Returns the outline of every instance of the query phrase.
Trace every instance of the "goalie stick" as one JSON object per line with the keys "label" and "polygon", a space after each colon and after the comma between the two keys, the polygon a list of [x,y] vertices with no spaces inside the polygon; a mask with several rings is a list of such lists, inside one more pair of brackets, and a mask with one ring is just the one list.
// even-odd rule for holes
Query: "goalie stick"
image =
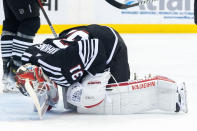
{"label": "goalie stick", "polygon": [[40,7],[43,13],[44,17],[45,17],[48,24],[55,38],[59,37],[57,35],[57,34],[54,29],[48,16],[46,13],[46,12],[41,1],[42,0],[37,0]]}
{"label": "goalie stick", "polygon": [[49,100],[47,94],[46,96],[42,102],[40,101],[38,96],[34,90],[31,84],[30,83],[29,79],[26,79],[25,82],[25,88],[31,98],[32,99],[35,106],[37,110],[38,114],[40,118],[41,119],[42,119],[47,110],[49,106]]}
{"label": "goalie stick", "polygon": [[157,0],[145,0],[138,2],[134,2],[133,0],[133,3],[129,4],[123,4],[119,2],[118,2],[115,0],[106,0],[106,2],[107,2],[113,6],[120,9],[125,9],[133,7],[140,6],[151,3],[155,1],[159,1]]}

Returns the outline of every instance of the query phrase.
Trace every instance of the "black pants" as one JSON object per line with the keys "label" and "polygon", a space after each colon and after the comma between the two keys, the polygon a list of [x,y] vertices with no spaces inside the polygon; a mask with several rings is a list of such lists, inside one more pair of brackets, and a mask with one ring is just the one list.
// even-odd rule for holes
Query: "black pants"
{"label": "black pants", "polygon": [[3,0],[3,5],[4,9],[5,19],[3,22],[3,30],[8,31],[15,33],[19,30],[23,33],[29,35],[33,35],[36,33],[40,26],[40,22],[39,15],[40,17],[39,10],[39,6],[36,2],[38,1],[34,0]]}

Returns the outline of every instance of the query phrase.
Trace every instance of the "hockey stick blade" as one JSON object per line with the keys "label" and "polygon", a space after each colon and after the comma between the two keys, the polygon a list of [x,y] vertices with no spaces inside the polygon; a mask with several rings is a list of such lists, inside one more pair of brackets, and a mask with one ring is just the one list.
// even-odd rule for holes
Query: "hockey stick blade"
{"label": "hockey stick blade", "polygon": [[127,5],[128,4],[123,4],[114,0],[106,0],[106,2],[107,2],[113,6],[120,9],[125,9],[133,7],[140,6],[151,3],[155,1],[159,1],[157,0],[145,0],[135,3],[137,2]]}
{"label": "hockey stick blade", "polygon": [[25,88],[28,93],[33,101],[34,104],[38,112],[38,114],[40,118],[41,119],[42,119],[46,112],[48,108],[49,104],[47,103],[49,103],[48,98],[48,96],[45,101],[42,102],[44,103],[40,103],[39,99],[36,93],[30,83],[29,79],[24,80],[26,81],[25,84]]}

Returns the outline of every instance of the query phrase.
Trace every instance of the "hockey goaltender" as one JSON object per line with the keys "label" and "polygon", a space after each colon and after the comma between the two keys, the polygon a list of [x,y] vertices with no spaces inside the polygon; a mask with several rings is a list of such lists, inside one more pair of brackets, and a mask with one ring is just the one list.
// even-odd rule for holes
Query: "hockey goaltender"
{"label": "hockey goaltender", "polygon": [[145,79],[132,81],[130,78],[130,72],[127,55],[127,48],[119,33],[110,27],[97,25],[90,25],[86,26],[82,26],[73,28],[66,30],[59,34],[59,37],[54,39],[47,39],[42,43],[29,47],[23,54],[21,59],[23,64],[17,71],[16,77],[17,83],[17,87],[22,94],[32,97],[39,114],[42,117],[47,110],[49,110],[57,104],[59,99],[58,90],[58,86],[62,87],[63,93],[64,107],[67,109],[71,109],[76,110],[80,113],[107,114],[120,114],[143,113],[157,110],[169,112],[187,112],[186,91],[184,83],[179,85],[174,81],[165,77],[159,76],[152,77]]}

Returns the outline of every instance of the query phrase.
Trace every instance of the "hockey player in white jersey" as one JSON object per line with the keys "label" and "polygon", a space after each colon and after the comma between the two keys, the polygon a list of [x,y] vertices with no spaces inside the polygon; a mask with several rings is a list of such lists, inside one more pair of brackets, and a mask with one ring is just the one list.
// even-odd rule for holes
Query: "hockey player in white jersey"
{"label": "hockey player in white jersey", "polygon": [[[127,55],[127,50],[123,40],[115,30],[109,27],[96,25],[90,25],[88,26],[83,26],[69,29],[62,32],[58,38],[45,40],[42,44],[33,46],[26,50],[22,57],[23,63],[26,64],[18,69],[16,78],[18,87],[21,92],[26,95],[34,96],[35,92],[40,96],[34,101],[35,105],[42,97],[48,105],[53,106],[58,102],[58,92],[56,84],[62,87],[65,107],[66,109],[70,108],[75,109],[76,106],[78,113],[114,114],[120,114],[143,113],[148,111],[159,110],[171,112],[187,112],[186,94],[184,85],[178,86],[174,81],[164,77],[158,76],[147,79],[135,81],[129,81],[130,72]],[[31,89],[35,89],[33,94]],[[44,111],[46,111],[46,109],[43,105]]]}

